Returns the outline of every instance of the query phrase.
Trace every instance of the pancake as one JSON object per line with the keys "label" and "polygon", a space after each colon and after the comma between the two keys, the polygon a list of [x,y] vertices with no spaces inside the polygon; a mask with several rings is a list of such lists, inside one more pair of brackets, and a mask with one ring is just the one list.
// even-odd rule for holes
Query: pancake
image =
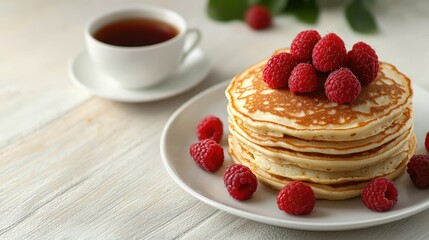
{"label": "pancake", "polygon": [[404,148],[412,135],[413,128],[410,128],[400,136],[381,146],[367,151],[352,154],[338,155],[332,155],[317,153],[311,153],[299,152],[283,148],[265,147],[258,145],[250,141],[237,132],[230,124],[230,132],[240,143],[244,147],[250,152],[269,158],[273,162],[277,162],[281,164],[294,164],[307,169],[327,171],[346,171],[355,170],[364,167],[373,165],[386,159],[391,156],[395,155]]}
{"label": "pancake", "polygon": [[332,184],[345,183],[355,181],[361,181],[370,180],[376,177],[385,175],[395,171],[398,166],[404,161],[408,161],[414,153],[416,145],[414,137],[413,136],[404,149],[395,155],[388,158],[386,160],[373,165],[350,171],[341,171],[329,172],[302,168],[294,164],[282,163],[271,161],[271,159],[251,152],[240,144],[231,134],[229,137],[230,147],[234,153],[247,161],[252,163],[260,169],[270,174],[289,178],[294,180],[325,184]]}
{"label": "pancake", "polygon": [[347,154],[365,151],[378,147],[394,139],[402,134],[407,130],[412,127],[413,121],[411,107],[408,107],[404,113],[382,132],[378,134],[365,139],[350,141],[336,141],[332,142],[328,141],[313,141],[301,139],[290,136],[274,137],[255,132],[247,128],[247,124],[237,117],[232,117],[230,116],[229,121],[232,126],[229,128],[232,128],[245,138],[252,142],[261,146],[286,148],[291,150],[303,152],[312,152],[328,154]]}
{"label": "pancake", "polygon": [[371,179],[384,176],[392,180],[402,173],[416,149],[416,139],[414,134],[411,81],[391,64],[381,61],[377,78],[370,84],[363,86],[359,97],[352,104],[337,104],[329,101],[322,90],[313,93],[295,94],[286,88],[270,89],[263,80],[262,73],[268,58],[246,69],[246,70],[233,78],[225,92],[228,101],[227,108],[229,125],[228,152],[234,162],[248,166],[260,181],[279,191],[291,181],[301,181],[311,186],[318,199],[340,200],[358,196]]}
{"label": "pancake", "polygon": [[372,83],[363,87],[359,97],[351,104],[338,104],[330,102],[323,91],[307,94],[297,95],[286,89],[271,89],[264,83],[262,75],[263,70],[268,58],[250,67],[240,74],[233,78],[226,91],[226,96],[229,102],[228,110],[231,116],[238,118],[259,132],[276,137],[291,136],[307,140],[330,141],[351,141],[363,139],[373,136],[383,131],[399,118],[411,103],[412,94],[411,81],[391,64],[380,61],[380,69],[376,80]]}
{"label": "pancake", "polygon": [[[313,190],[317,199],[337,200],[342,200],[351,198],[356,197],[360,195],[362,190],[370,181],[353,181],[348,183],[336,184],[320,184],[316,183],[306,182],[305,183],[310,186]],[[260,181],[272,188],[276,190],[280,190],[287,184],[295,180],[268,173],[257,166],[245,158],[235,153],[234,148],[229,147],[229,153],[233,161],[236,163],[244,165],[250,168]],[[399,176],[403,173],[410,158],[405,158],[395,169],[395,170],[382,176],[393,180]],[[411,147],[415,152],[416,143],[414,135],[411,139]]]}

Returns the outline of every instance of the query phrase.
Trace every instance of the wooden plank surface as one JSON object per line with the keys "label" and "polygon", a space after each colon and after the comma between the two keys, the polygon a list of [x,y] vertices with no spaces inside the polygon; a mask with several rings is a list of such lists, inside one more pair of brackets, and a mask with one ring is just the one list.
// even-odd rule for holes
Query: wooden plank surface
{"label": "wooden plank surface", "polygon": [[[278,238],[301,239],[428,239],[429,210],[403,220],[377,227],[352,231],[326,233],[292,230],[259,223],[237,217],[208,206],[192,197],[176,185],[163,168],[159,152],[160,133],[169,117],[182,103],[207,87],[230,78],[251,64],[269,55],[274,49],[286,47],[297,31],[315,26],[322,34],[330,31],[339,32],[348,44],[362,39],[373,44],[382,59],[389,59],[418,84],[429,90],[429,46],[426,42],[429,38],[429,7],[426,1],[381,1],[376,3],[377,17],[382,31],[377,35],[359,35],[352,32],[346,24],[341,11],[336,8],[324,8],[319,23],[314,26],[302,24],[290,17],[276,18],[276,27],[269,31],[254,33],[241,22],[223,23],[212,22],[205,14],[205,1],[59,1],[38,0],[30,2],[4,1],[0,7],[0,153],[0,239],[130,239],[134,238],[153,239],[206,239],[212,237],[216,239],[273,239]],[[84,50],[83,25],[92,17],[102,11],[123,6],[133,6],[149,3],[174,9],[185,16],[191,26],[198,27],[203,33],[202,48],[211,61],[212,70],[206,79],[195,88],[176,97],[152,103],[130,104],[113,102],[91,96],[70,83],[66,70],[73,56]]]}

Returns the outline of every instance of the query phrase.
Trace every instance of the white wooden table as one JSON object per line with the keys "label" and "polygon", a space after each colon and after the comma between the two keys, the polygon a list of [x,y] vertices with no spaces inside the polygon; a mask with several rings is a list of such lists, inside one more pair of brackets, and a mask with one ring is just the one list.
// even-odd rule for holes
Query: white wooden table
{"label": "white wooden table", "polygon": [[[373,45],[382,60],[389,60],[416,83],[429,90],[429,5],[426,0],[412,1],[377,1],[375,9],[381,32],[375,35],[360,35],[351,31],[344,19],[342,8],[327,7],[322,10],[320,21],[314,26],[300,23],[290,16],[276,18],[274,28],[268,31],[254,32],[240,22],[220,23],[209,20],[205,12],[206,1],[196,0],[82,1],[53,1],[45,0],[23,1],[8,0],[0,2],[0,239],[128,239],[133,238],[166,239],[178,238],[189,239],[225,238],[249,239],[429,239],[429,210],[409,218],[377,227],[359,230],[339,232],[314,232],[293,230],[262,224],[234,216],[211,207],[197,200],[176,185],[163,168],[159,151],[160,133],[170,115],[184,102],[207,87],[228,79],[247,67],[272,53],[275,49],[288,46],[296,32],[313,27],[323,33],[334,31],[344,38],[349,49],[355,41],[363,40]],[[190,25],[201,29],[203,36],[201,46],[211,61],[211,72],[203,82],[193,89],[173,98],[152,103],[130,104],[114,102],[94,97],[73,85],[67,75],[68,64],[75,55],[84,50],[83,27],[88,20],[99,13],[116,7],[137,5],[151,3],[173,9],[186,17]]]}

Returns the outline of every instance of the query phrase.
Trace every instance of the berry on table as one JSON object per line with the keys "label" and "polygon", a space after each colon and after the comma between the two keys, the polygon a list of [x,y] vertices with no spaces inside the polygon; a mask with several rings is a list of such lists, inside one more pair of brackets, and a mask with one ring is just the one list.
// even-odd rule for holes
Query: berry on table
{"label": "berry on table", "polygon": [[190,154],[191,156],[200,168],[209,172],[215,172],[222,165],[224,161],[224,157],[223,148],[212,139],[205,139],[195,143],[191,144],[190,149]]}
{"label": "berry on table", "polygon": [[419,188],[424,189],[429,188],[429,155],[421,155],[417,154],[412,157],[407,165],[407,171],[414,185]]}
{"label": "berry on table", "polygon": [[350,70],[346,68],[341,68],[331,73],[330,73],[326,80],[325,85],[325,91],[326,95],[330,101],[336,103],[341,104],[346,103],[350,103],[356,100],[360,93],[361,89],[361,85],[354,74]]}
{"label": "berry on table", "polygon": [[347,54],[346,50],[345,45],[342,39],[333,33],[329,33],[319,40],[316,44],[313,49],[312,56],[312,62],[315,68],[319,71],[323,72],[327,72],[335,70],[343,65]]}
{"label": "berry on table", "polygon": [[375,80],[378,74],[379,66],[378,56],[373,48],[367,44],[363,42],[359,42],[354,44],[352,49],[347,54],[346,66],[353,72],[361,83],[363,85],[369,84]]}
{"label": "berry on table", "polygon": [[313,30],[307,30],[305,31],[301,31],[293,40],[290,47],[291,54],[295,57],[294,58],[300,62],[311,62],[313,49],[316,44],[321,38],[320,34],[317,31]]}
{"label": "berry on table", "polygon": [[398,192],[393,182],[385,177],[379,177],[374,179],[365,186],[362,192],[361,198],[363,202],[367,208],[373,211],[381,212],[390,210],[397,204],[398,196]]}
{"label": "berry on table", "polygon": [[315,205],[315,196],[313,191],[310,186],[298,181],[294,181],[286,185],[279,193],[277,197],[277,204],[279,209],[289,214],[296,215],[302,215],[309,214],[313,209]]}
{"label": "berry on table", "polygon": [[255,175],[251,171],[248,167],[238,164],[233,164],[227,168],[224,174],[224,183],[226,187],[228,192],[233,198],[241,201],[249,199],[257,189],[257,179]]}
{"label": "berry on table", "polygon": [[257,30],[265,29],[271,26],[272,22],[272,18],[271,14],[267,8],[261,5],[254,5],[247,10],[245,14],[245,20],[246,22],[252,29]]}
{"label": "berry on table", "polygon": [[215,140],[218,144],[221,141],[223,133],[223,125],[221,121],[218,117],[211,115],[209,115],[205,117],[197,124],[195,131],[196,131],[197,138],[200,140],[209,139]]}
{"label": "berry on table", "polygon": [[288,86],[291,92],[295,93],[298,92],[300,93],[313,92],[317,90],[319,84],[318,77],[315,70],[311,64],[307,63],[299,63],[293,70],[290,77],[289,76]]}
{"label": "berry on table", "polygon": [[275,89],[285,87],[288,85],[288,80],[290,76],[293,69],[298,63],[290,53],[282,52],[272,56],[268,61],[264,68],[263,73],[263,78],[269,87]]}

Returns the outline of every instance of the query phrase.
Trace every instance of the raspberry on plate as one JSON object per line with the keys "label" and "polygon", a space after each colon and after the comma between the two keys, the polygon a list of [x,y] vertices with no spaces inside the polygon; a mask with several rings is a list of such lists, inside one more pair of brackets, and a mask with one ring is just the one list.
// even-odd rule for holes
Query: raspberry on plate
{"label": "raspberry on plate", "polygon": [[285,87],[288,85],[288,80],[290,76],[293,69],[298,63],[290,53],[282,52],[272,56],[268,61],[263,71],[263,76],[264,82],[266,82],[269,87],[275,89]]}
{"label": "raspberry on plate", "polygon": [[304,215],[310,213],[313,209],[315,205],[315,196],[313,191],[310,186],[298,181],[294,181],[286,185],[279,193],[277,197],[277,204],[279,209],[289,214],[296,215]]}
{"label": "raspberry on plate", "polygon": [[319,40],[316,44],[313,49],[312,56],[312,62],[315,68],[319,71],[323,72],[327,72],[332,71],[340,67],[344,64],[346,58],[347,52],[343,40],[334,33],[329,33]]}
{"label": "raspberry on plate", "polygon": [[291,53],[297,61],[302,62],[310,62],[312,58],[312,55],[313,49],[316,44],[321,38],[320,34],[317,31],[313,30],[308,30],[304,31],[301,31],[293,40],[290,47]]}
{"label": "raspberry on plate", "polygon": [[381,212],[390,210],[397,204],[398,196],[398,192],[393,182],[385,177],[379,177],[374,179],[364,187],[361,197],[363,202],[367,208],[373,211]]}
{"label": "raspberry on plate", "polygon": [[425,140],[425,147],[428,152],[429,152],[429,131],[426,135]]}
{"label": "raspberry on plate", "polygon": [[227,168],[224,174],[224,183],[226,187],[228,192],[233,198],[241,201],[246,200],[252,197],[253,193],[257,190],[257,179],[255,175],[251,171],[248,167],[238,164],[233,164]]}
{"label": "raspberry on plate", "polygon": [[409,163],[407,165],[407,171],[414,185],[419,188],[424,189],[429,188],[429,155],[414,155],[411,159]]}
{"label": "raspberry on plate", "polygon": [[271,26],[272,22],[272,18],[271,14],[267,8],[261,5],[254,5],[247,10],[245,14],[245,20],[248,25],[253,29],[255,30],[259,30],[267,28]]}
{"label": "raspberry on plate", "polygon": [[309,92],[313,92],[317,90],[319,84],[318,77],[315,70],[311,64],[307,63],[299,63],[293,70],[289,79],[288,84],[290,91],[294,93],[298,92],[303,93]]}
{"label": "raspberry on plate", "polygon": [[340,104],[346,103],[350,103],[356,100],[360,93],[361,89],[361,85],[354,74],[350,70],[346,68],[341,68],[331,73],[330,73],[326,80],[325,85],[325,91],[326,95],[330,101]]}
{"label": "raspberry on plate", "polygon": [[354,44],[352,49],[347,54],[346,66],[354,73],[363,86],[374,81],[378,75],[379,65],[378,57],[375,51],[367,44],[363,42],[359,42]]}
{"label": "raspberry on plate", "polygon": [[190,155],[199,166],[200,168],[209,172],[215,172],[222,165],[224,161],[224,157],[223,148],[213,140],[209,139],[205,139],[195,143],[191,144],[190,149]]}
{"label": "raspberry on plate", "polygon": [[218,143],[221,141],[223,133],[223,125],[221,121],[218,117],[211,115],[209,115],[205,117],[197,124],[195,131],[196,131],[197,138],[200,140],[207,139],[211,139],[217,142]]}

